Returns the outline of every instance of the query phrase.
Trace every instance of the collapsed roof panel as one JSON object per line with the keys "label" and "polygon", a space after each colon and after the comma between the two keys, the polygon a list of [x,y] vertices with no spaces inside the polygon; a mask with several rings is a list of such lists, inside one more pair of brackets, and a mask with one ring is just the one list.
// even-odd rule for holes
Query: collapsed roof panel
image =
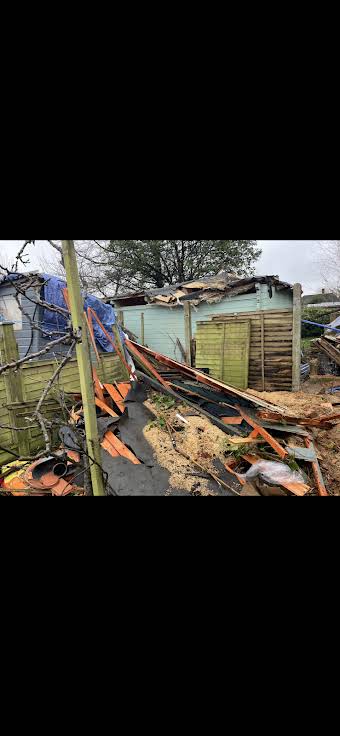
{"label": "collapsed roof panel", "polygon": [[270,290],[275,287],[277,291],[292,289],[290,284],[282,281],[276,276],[257,276],[246,278],[238,278],[233,274],[223,273],[217,275],[203,278],[159,288],[117,296],[114,301],[118,307],[134,306],[146,304],[156,304],[169,307],[173,307],[189,300],[197,304],[201,302],[213,303],[220,301],[228,296],[232,297],[242,294],[253,293],[257,284],[267,284]]}

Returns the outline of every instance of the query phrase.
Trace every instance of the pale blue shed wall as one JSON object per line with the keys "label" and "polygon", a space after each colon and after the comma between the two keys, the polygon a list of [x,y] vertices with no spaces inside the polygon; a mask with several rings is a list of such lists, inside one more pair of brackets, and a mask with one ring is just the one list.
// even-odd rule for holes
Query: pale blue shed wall
{"label": "pale blue shed wall", "polygon": [[[141,340],[141,314],[144,313],[145,329],[145,342],[151,349],[164,354],[180,362],[184,362],[180,349],[176,344],[177,336],[185,349],[184,309],[180,306],[172,308],[144,304],[144,306],[122,308],[126,328],[130,330]],[[293,294],[291,290],[278,291],[273,287],[273,296],[270,300],[267,284],[262,284],[257,287],[257,294],[248,294],[226,298],[216,304],[208,304],[204,302],[197,307],[192,306],[192,325],[193,337],[195,337],[197,322],[208,320],[212,316],[266,310],[293,308]]]}

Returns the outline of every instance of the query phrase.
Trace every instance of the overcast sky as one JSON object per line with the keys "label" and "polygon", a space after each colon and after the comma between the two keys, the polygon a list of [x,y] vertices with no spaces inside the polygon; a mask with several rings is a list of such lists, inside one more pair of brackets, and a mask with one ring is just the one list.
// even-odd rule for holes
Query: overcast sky
{"label": "overcast sky", "polygon": [[[259,240],[258,243],[261,247],[263,252],[256,269],[258,275],[279,275],[281,279],[293,283],[302,282],[305,293],[318,292],[322,285],[318,272],[318,268],[316,264],[316,253],[318,241],[306,240]],[[36,241],[36,245],[29,248],[28,252],[30,256],[30,264],[25,270],[40,268],[40,257],[54,257],[55,251],[44,241]],[[16,255],[18,248],[25,241],[11,240],[0,240],[0,261],[3,254],[13,259]]]}

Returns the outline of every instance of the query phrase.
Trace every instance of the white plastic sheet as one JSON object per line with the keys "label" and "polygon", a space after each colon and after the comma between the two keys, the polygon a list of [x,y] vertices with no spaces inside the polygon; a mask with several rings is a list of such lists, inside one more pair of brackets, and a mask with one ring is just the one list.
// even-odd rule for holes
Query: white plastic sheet
{"label": "white plastic sheet", "polygon": [[284,463],[261,460],[252,466],[246,474],[242,476],[246,481],[252,481],[259,477],[266,483],[276,485],[281,485],[284,483],[306,483],[303,477],[298,471],[293,471],[286,465]]}

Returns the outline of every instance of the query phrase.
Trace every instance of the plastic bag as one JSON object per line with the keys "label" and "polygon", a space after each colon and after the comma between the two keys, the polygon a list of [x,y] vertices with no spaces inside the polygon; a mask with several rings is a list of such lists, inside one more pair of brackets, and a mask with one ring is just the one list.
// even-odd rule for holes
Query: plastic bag
{"label": "plastic bag", "polygon": [[267,484],[281,485],[285,483],[305,483],[304,477],[298,471],[293,471],[286,465],[284,463],[261,460],[252,466],[246,474],[240,477],[247,481],[252,481],[259,477]]}

